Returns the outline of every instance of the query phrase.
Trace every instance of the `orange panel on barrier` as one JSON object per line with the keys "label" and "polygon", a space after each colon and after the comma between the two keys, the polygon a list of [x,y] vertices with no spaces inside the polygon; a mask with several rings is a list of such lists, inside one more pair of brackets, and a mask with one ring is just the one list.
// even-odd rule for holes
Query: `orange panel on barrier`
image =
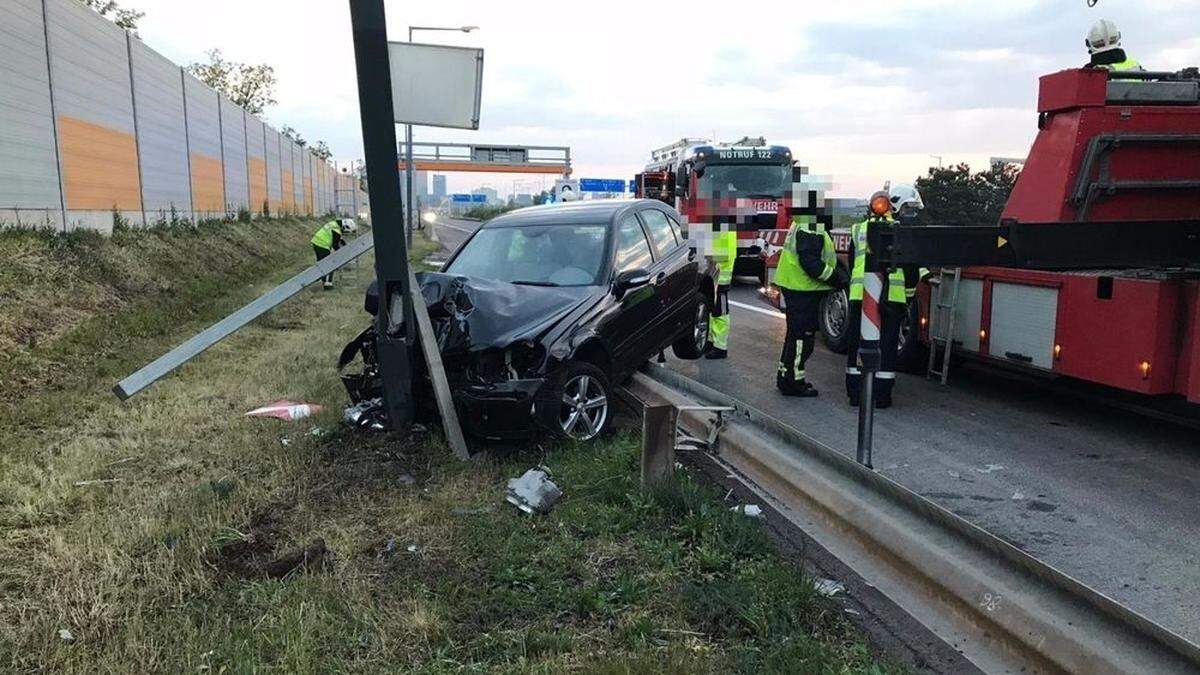
{"label": "orange panel on barrier", "polygon": [[281,200],[282,212],[295,212],[293,172],[284,170],[282,171],[281,194]]}
{"label": "orange panel on barrier", "polygon": [[191,168],[193,210],[200,212],[223,213],[225,209],[224,204],[223,171],[220,159],[193,153],[190,158]]}
{"label": "orange panel on barrier", "polygon": [[136,141],[134,135],[75,118],[60,116],[57,120],[62,159],[62,168],[66,207],[73,210],[105,210],[116,209],[136,211],[142,210]]}
{"label": "orange panel on barrier", "polygon": [[264,159],[255,157],[249,157],[249,187],[251,208],[253,212],[261,214],[263,206],[267,199],[267,167]]}

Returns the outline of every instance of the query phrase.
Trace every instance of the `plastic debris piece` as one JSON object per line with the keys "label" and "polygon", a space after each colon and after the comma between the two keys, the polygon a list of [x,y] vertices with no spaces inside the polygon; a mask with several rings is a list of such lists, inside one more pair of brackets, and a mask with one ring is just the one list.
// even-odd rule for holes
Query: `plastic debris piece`
{"label": "plastic debris piece", "polygon": [[63,628],[58,631],[58,634],[61,640],[65,642],[70,643],[74,642],[75,638],[73,634],[69,629]]}
{"label": "plastic debris piece", "polygon": [[837,594],[845,591],[844,585],[840,582],[830,579],[819,578],[814,581],[814,589],[819,593],[827,597],[832,597]]}
{"label": "plastic debris piece", "polygon": [[957,479],[961,478],[961,474],[958,472],[953,470],[949,470],[948,473],[951,477]]}
{"label": "plastic debris piece", "polygon": [[1023,493],[1019,491],[1015,491],[1010,499],[1019,501],[1024,499],[1027,497]]}
{"label": "plastic debris piece", "polygon": [[322,410],[323,406],[315,404],[293,402],[285,399],[281,399],[259,408],[246,412],[244,416],[271,417],[291,421],[305,418]]}
{"label": "plastic debris piece", "polygon": [[343,421],[349,426],[377,431],[387,431],[387,422],[384,410],[383,398],[377,397],[361,401],[345,409],[343,417]]}
{"label": "plastic debris piece", "polygon": [[744,516],[757,518],[762,516],[762,509],[758,505],[750,504],[745,505],[733,506],[730,510],[735,512],[742,513]]}
{"label": "plastic debris piece", "polygon": [[506,492],[506,500],[525,513],[548,513],[552,508],[554,504],[562,495],[562,491],[550,480],[548,471],[543,466],[526,471],[521,477],[508,480]]}
{"label": "plastic debris piece", "polygon": [[289,438],[284,437],[280,439],[280,441],[281,445],[285,447],[289,446],[291,442]]}
{"label": "plastic debris piece", "polygon": [[977,472],[983,474],[987,474],[1002,470],[1006,468],[1005,466],[997,464],[988,464],[982,469],[973,469]]}
{"label": "plastic debris piece", "polygon": [[418,549],[418,548],[415,544],[411,544],[405,549],[410,553],[417,553]]}

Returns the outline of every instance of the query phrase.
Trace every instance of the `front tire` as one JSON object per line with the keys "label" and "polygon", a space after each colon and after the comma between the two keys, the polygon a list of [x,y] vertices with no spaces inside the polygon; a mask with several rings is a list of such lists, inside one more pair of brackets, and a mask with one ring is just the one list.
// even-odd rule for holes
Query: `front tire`
{"label": "front tire", "polygon": [[709,337],[709,319],[711,310],[707,299],[703,293],[697,292],[695,296],[695,309],[693,313],[691,329],[672,344],[672,351],[678,359],[692,360],[699,359],[704,353]]}
{"label": "front tire", "polygon": [[848,333],[848,328],[850,307],[848,295],[845,290],[833,290],[825,295],[820,304],[819,323],[819,328],[826,346],[834,353],[845,354],[849,348],[850,339]]}
{"label": "front tire", "polygon": [[927,366],[925,347],[921,342],[919,334],[920,318],[920,311],[919,302],[914,298],[907,303],[905,316],[901,324],[898,345],[897,368],[900,372],[919,373]]}
{"label": "front tire", "polygon": [[555,399],[549,402],[553,412],[547,421],[557,436],[577,441],[592,441],[610,429],[615,398],[608,376],[599,368],[589,363],[578,361],[572,361],[565,364]]}

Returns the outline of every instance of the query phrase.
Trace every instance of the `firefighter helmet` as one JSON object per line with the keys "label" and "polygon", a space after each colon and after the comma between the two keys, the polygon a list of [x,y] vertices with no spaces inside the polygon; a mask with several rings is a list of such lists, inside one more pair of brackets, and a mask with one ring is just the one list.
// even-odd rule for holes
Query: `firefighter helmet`
{"label": "firefighter helmet", "polygon": [[1121,34],[1114,22],[1106,19],[1101,19],[1094,24],[1089,31],[1085,42],[1088,49],[1089,54],[1096,54],[1121,48]]}
{"label": "firefighter helmet", "polygon": [[899,213],[903,207],[907,206],[914,210],[920,210],[924,208],[924,204],[920,194],[916,188],[911,184],[903,183],[898,183],[890,187],[889,192],[889,199],[893,211]]}

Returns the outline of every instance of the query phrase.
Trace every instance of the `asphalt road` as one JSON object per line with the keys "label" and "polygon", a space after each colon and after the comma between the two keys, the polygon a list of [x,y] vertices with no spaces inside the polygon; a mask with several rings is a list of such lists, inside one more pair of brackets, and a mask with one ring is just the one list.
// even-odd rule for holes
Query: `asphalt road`
{"label": "asphalt road", "polygon": [[443,246],[442,258],[447,257],[451,253],[483,223],[478,221],[464,220],[444,217],[440,217],[431,226],[438,240]]}
{"label": "asphalt road", "polygon": [[[883,474],[1190,639],[1200,643],[1200,490],[1200,435],[1196,431],[1069,397],[1038,385],[1009,381],[984,370],[958,369],[945,387],[920,376],[899,375],[893,408],[876,413],[874,465]],[[784,421],[849,456],[854,456],[857,414],[845,401],[844,358],[820,346],[808,364],[808,376],[822,394],[816,399],[785,399],[773,387],[784,330],[783,317],[760,301],[753,287],[739,286],[731,294],[730,358],[723,361],[682,361],[669,357],[669,366]]]}
{"label": "asphalt road", "polygon": [[[1200,432],[1072,397],[1046,387],[998,377],[986,369],[962,369],[953,372],[946,387],[913,375],[898,375],[893,408],[876,412],[874,463],[879,472],[1195,642],[1200,640]],[[774,390],[774,379],[784,332],[783,316],[760,301],[753,286],[736,286],[731,293],[730,359],[722,361],[680,361],[668,352],[669,366],[786,422],[851,457],[855,451],[857,410],[849,407],[844,394],[844,358],[819,345],[807,368],[810,381],[822,392],[817,399],[785,399]],[[433,225],[446,250],[453,251],[480,223],[447,218]]]}

